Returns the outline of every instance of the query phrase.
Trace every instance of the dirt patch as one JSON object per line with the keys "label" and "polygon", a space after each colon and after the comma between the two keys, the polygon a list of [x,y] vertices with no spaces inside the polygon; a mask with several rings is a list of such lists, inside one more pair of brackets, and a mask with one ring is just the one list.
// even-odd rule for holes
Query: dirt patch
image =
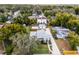
{"label": "dirt patch", "polygon": [[56,42],[60,50],[66,50],[70,51],[71,49],[71,48],[67,40],[59,39],[57,40],[56,41]]}

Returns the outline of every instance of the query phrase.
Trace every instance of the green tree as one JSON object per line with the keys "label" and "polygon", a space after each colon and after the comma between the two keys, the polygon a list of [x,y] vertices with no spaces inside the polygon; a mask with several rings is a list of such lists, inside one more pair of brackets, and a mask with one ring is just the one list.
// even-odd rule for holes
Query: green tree
{"label": "green tree", "polygon": [[75,9],[75,12],[78,16],[79,14],[79,7],[77,7],[73,8]]}
{"label": "green tree", "polygon": [[77,48],[78,45],[79,47],[79,35],[74,32],[70,32],[68,38],[68,40],[73,50],[76,50]]}
{"label": "green tree", "polygon": [[76,20],[78,18],[74,16],[74,15],[63,12],[60,12],[56,14],[56,16],[55,20],[52,20],[51,23],[52,25],[54,21],[54,25],[60,26],[63,27],[68,27],[68,22],[71,20]]}
{"label": "green tree", "polygon": [[[28,34],[28,32],[27,32],[25,27],[19,24],[8,24],[10,25],[5,25],[4,27],[0,29],[0,42],[1,40],[4,44],[4,47],[7,54],[11,54],[13,47],[12,42],[13,41],[9,39],[9,38],[17,33],[23,34],[22,33]],[[11,45],[11,46],[10,47],[10,45]]]}
{"label": "green tree", "polygon": [[1,14],[0,17],[0,22],[4,23],[5,22],[9,19],[6,18],[8,17],[3,14]]}
{"label": "green tree", "polygon": [[77,27],[79,24],[79,20],[69,20],[67,24],[68,28],[71,29],[77,28]]}

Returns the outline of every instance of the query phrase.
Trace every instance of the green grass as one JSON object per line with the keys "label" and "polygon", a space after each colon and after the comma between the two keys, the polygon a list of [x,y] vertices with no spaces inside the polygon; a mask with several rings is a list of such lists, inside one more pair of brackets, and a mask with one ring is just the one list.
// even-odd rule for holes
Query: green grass
{"label": "green grass", "polygon": [[35,49],[34,54],[48,54],[49,53],[48,46],[45,44],[40,44],[36,50]]}

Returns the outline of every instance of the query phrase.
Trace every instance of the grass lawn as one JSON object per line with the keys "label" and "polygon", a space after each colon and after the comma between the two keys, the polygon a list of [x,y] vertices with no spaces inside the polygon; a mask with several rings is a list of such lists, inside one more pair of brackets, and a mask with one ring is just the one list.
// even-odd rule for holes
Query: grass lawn
{"label": "grass lawn", "polygon": [[49,52],[47,44],[40,44],[34,53],[35,54],[48,54]]}

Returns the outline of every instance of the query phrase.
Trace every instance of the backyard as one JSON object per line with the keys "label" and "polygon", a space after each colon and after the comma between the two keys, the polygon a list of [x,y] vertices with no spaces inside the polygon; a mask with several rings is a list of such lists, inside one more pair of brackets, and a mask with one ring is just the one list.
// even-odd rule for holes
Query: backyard
{"label": "backyard", "polygon": [[45,44],[40,44],[36,49],[34,52],[34,54],[48,54],[49,53],[48,46]]}

